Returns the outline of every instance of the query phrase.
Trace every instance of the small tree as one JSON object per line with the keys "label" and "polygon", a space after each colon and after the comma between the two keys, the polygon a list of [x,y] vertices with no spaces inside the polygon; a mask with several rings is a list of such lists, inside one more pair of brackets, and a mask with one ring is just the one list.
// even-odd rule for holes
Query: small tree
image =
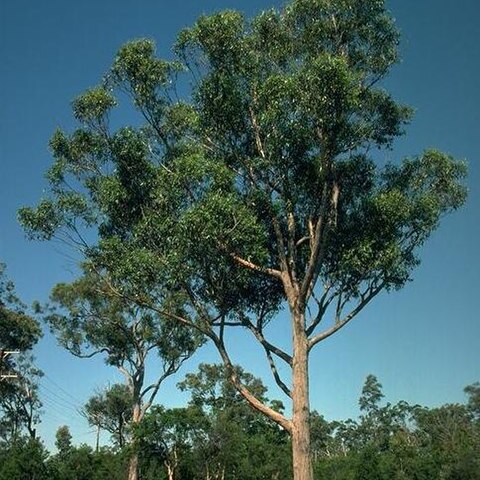
{"label": "small tree", "polygon": [[[179,384],[181,389],[189,392],[191,396],[188,406],[184,408],[167,409],[156,406],[145,417],[136,431],[142,456],[147,463],[163,462],[169,480],[177,478],[189,478],[192,473],[207,479],[220,479],[234,478],[250,480],[277,478],[278,480],[291,478],[291,463],[286,453],[290,447],[288,434],[266,417],[251,409],[247,403],[230,382],[228,373],[222,365],[213,365],[201,364],[197,372],[187,374],[186,379]],[[237,373],[244,383],[266,402],[266,389],[259,379],[237,368]],[[279,401],[271,403],[281,410],[281,405]]]}
{"label": "small tree", "polygon": [[68,426],[65,425],[58,428],[55,436],[56,440],[55,441],[55,445],[57,449],[60,456],[66,456],[72,449],[72,436]]}
{"label": "small tree", "polygon": [[28,438],[16,438],[6,450],[0,450],[0,480],[52,480],[52,472],[48,465],[48,453],[43,444],[38,439]]}
{"label": "small tree", "polygon": [[[289,478],[291,463],[283,457],[289,445],[287,434],[283,429],[279,429],[277,424],[257,411],[251,409],[245,399],[237,390],[230,380],[230,372],[222,365],[200,364],[197,372],[187,374],[184,380],[178,384],[181,390],[190,392],[189,407],[200,411],[205,419],[203,426],[203,436],[197,435],[196,452],[200,462],[205,465],[205,477],[220,478],[227,478],[231,475],[247,479],[266,478],[270,477]],[[283,412],[282,402],[267,400],[267,390],[261,380],[246,372],[242,368],[235,366],[236,374],[244,386],[264,403],[279,412]]]}
{"label": "small tree", "polygon": [[[134,433],[138,439],[137,444],[143,464],[147,467],[151,467],[154,471],[160,468],[164,469],[168,480],[173,480],[179,477],[180,472],[191,467],[186,459],[192,457],[192,451],[198,449],[205,430],[206,419],[200,410],[192,407],[168,409],[156,405],[147,414],[139,425],[135,428]],[[196,458],[201,464],[197,463],[192,469],[195,473],[203,470],[204,458]]]}
{"label": "small tree", "polygon": [[[41,330],[36,320],[26,313],[26,307],[16,294],[14,284],[6,278],[4,264],[0,263],[0,374],[10,374],[15,376],[10,378],[0,379],[0,438],[8,442],[13,441],[17,438],[26,430],[29,436],[34,439],[36,435],[36,424],[40,422],[39,411],[42,405],[38,393],[38,380],[44,374],[33,365],[33,358],[30,351],[41,337]],[[5,352],[17,352],[9,355]]]}
{"label": "small tree", "polygon": [[363,386],[361,395],[359,401],[360,410],[368,415],[368,414],[378,410],[379,403],[384,396],[382,390],[382,386],[378,380],[374,375],[370,374],[367,377]]}
{"label": "small tree", "polygon": [[[104,355],[106,363],[115,367],[123,374],[126,384],[126,390],[118,385],[105,394],[105,398],[92,398],[87,406],[87,415],[92,424],[98,425],[102,417],[101,425],[112,433],[115,426],[119,445],[123,446],[125,422],[138,424],[152,404],[164,380],[177,372],[181,366],[193,353],[200,343],[198,336],[181,325],[153,312],[144,310],[132,302],[109,293],[105,278],[87,269],[86,274],[71,284],[58,284],[53,290],[51,296],[51,305],[47,311],[45,318],[61,344],[74,355],[81,358],[90,358],[96,355]],[[145,384],[147,357],[157,355],[161,363],[161,369],[154,380]],[[129,469],[129,480],[136,480],[138,459],[134,448]],[[130,412],[124,416],[118,416],[118,407],[123,408],[126,400],[129,404]]]}
{"label": "small tree", "polygon": [[464,391],[468,398],[467,408],[470,412],[479,425],[480,428],[480,382],[476,382],[472,384],[465,387]]}
{"label": "small tree", "polygon": [[92,396],[87,402],[83,408],[83,412],[90,425],[97,427],[97,438],[96,451],[98,452],[99,433],[101,429],[108,431],[112,436],[116,445],[121,449],[125,445],[128,426],[131,422],[132,418],[132,402],[130,389],[126,385],[116,384],[109,388]]}

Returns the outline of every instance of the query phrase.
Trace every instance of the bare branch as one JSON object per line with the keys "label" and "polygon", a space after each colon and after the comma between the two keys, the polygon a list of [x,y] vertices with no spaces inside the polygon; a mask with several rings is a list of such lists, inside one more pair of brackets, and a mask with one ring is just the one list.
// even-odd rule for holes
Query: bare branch
{"label": "bare branch", "polygon": [[246,260],[239,256],[233,253],[230,253],[230,256],[239,264],[253,271],[261,273],[267,274],[276,278],[281,279],[282,277],[281,271],[274,269],[266,267],[262,267],[248,260]]}
{"label": "bare branch", "polygon": [[291,398],[292,396],[292,392],[287,386],[281,379],[274,360],[272,356],[270,351],[266,348],[265,347],[265,351],[269,364],[271,370],[275,381],[277,384],[287,396]]}
{"label": "bare branch", "polygon": [[148,401],[143,403],[142,408],[142,413],[145,413],[152,404],[158,392],[161,385],[165,379],[177,372],[183,363],[188,357],[183,357],[178,363],[174,361],[171,362],[168,367],[155,383],[150,385],[143,390],[140,394],[140,398],[142,399],[146,396],[148,392],[151,392]]}
{"label": "bare branch", "polygon": [[78,358],[86,359],[91,358],[101,353],[105,353],[109,354],[111,353],[109,349],[107,348],[102,348],[89,353],[84,353],[76,352],[71,346],[65,345],[65,347],[70,353]]}
{"label": "bare branch", "polygon": [[254,325],[247,319],[243,319],[243,325],[247,327],[254,335],[259,342],[263,346],[266,351],[274,354],[281,359],[291,367],[292,365],[292,357],[278,347],[272,344],[266,340],[261,330]]}
{"label": "bare branch", "polygon": [[290,433],[292,432],[292,422],[283,415],[266,405],[252,394],[240,380],[223,343],[220,341],[219,337],[212,332],[210,332],[209,337],[214,343],[221,356],[228,373],[229,371],[230,380],[237,390],[254,409],[265,415]]}
{"label": "bare branch", "polygon": [[123,374],[130,388],[133,388],[133,375],[121,365],[117,366],[118,370]]}
{"label": "bare branch", "polygon": [[309,340],[308,345],[309,350],[318,343],[323,340],[324,340],[332,335],[342,328],[354,318],[384,287],[384,281],[381,284],[375,287],[371,286],[361,297],[361,300],[355,308],[342,320],[337,322],[330,328],[324,331],[313,337]]}
{"label": "bare branch", "polygon": [[326,227],[327,220],[328,206],[329,201],[328,196],[328,189],[326,184],[323,190],[320,212],[315,225],[311,221],[309,228],[314,232],[310,234],[311,240],[310,239],[311,247],[310,257],[307,264],[306,272],[301,285],[299,300],[302,303],[306,303],[308,294],[314,289],[312,283],[315,277],[315,274],[318,269],[318,260],[322,257],[325,246],[324,232]]}
{"label": "bare branch", "polygon": [[319,301],[312,290],[311,296],[315,300],[317,304],[319,309],[317,314],[315,318],[310,325],[306,330],[307,336],[311,335],[322,320],[325,313],[331,303],[335,297],[336,293],[332,294],[327,300],[327,297],[331,289],[331,286],[326,286],[323,294]]}
{"label": "bare branch", "polygon": [[249,110],[252,124],[254,132],[256,145],[259,153],[262,158],[266,160],[266,155],[263,146],[260,135],[260,131],[258,123],[256,117],[252,108],[250,106]]}
{"label": "bare branch", "polygon": [[297,248],[304,244],[305,242],[309,241],[311,237],[309,236],[304,236],[296,242],[296,246]]}

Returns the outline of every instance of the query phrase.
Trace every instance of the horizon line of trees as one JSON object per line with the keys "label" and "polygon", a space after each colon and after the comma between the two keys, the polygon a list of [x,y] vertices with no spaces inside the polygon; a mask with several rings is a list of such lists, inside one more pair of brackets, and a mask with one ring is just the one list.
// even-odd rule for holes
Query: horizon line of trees
{"label": "horizon line of trees", "polygon": [[[2,436],[0,443],[0,480],[123,480],[128,470],[133,448],[138,459],[138,477],[143,480],[288,480],[292,479],[291,440],[288,433],[264,416],[251,409],[230,383],[225,368],[221,365],[201,364],[197,372],[188,374],[177,386],[191,395],[185,407],[168,408],[156,403],[136,425],[123,416],[129,411],[129,391],[122,385],[113,385],[109,391],[116,395],[93,396],[87,403],[86,410],[95,398],[97,412],[102,411],[103,428],[111,434],[111,443],[107,446],[74,445],[67,424],[59,427],[56,434],[56,453],[49,452],[40,438],[24,427],[9,438]],[[315,410],[310,414],[311,452],[315,479],[358,480],[477,480],[480,476],[480,383],[471,384],[463,389],[468,399],[464,404],[453,403],[431,408],[400,401],[394,404],[385,402],[381,384],[374,375],[368,375],[359,398],[360,416],[356,419],[328,421]],[[239,369],[239,374],[260,397],[278,411],[283,411],[282,402],[268,399],[266,388],[259,379]],[[98,419],[92,416],[89,420],[94,426]]]}

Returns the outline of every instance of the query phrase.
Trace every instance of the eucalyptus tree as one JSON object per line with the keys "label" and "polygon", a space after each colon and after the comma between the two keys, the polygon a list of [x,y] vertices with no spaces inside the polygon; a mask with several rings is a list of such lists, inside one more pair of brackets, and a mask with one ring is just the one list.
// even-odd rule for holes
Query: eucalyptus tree
{"label": "eucalyptus tree", "polygon": [[[3,353],[9,351],[27,352],[33,348],[40,338],[42,333],[37,321],[32,316],[27,313],[27,307],[16,294],[14,283],[7,278],[5,271],[5,264],[0,262],[0,349]],[[11,355],[1,355],[0,360],[1,371],[6,371],[10,369],[14,370],[15,357]]]}
{"label": "eucalyptus tree", "polygon": [[97,428],[96,453],[99,449],[99,435],[101,429],[105,430],[111,434],[116,445],[121,449],[125,446],[128,427],[132,419],[132,410],[131,406],[132,402],[130,389],[127,385],[121,384],[115,384],[110,387],[93,395],[85,404],[82,411],[90,425]]}
{"label": "eucalyptus tree", "polygon": [[27,307],[20,299],[15,292],[15,287],[12,281],[8,279],[5,273],[5,265],[0,262],[0,374],[6,377],[0,379],[0,438],[9,442],[16,439],[26,430],[31,439],[36,437],[36,424],[40,422],[39,412],[42,405],[38,392],[38,385],[39,379],[43,374],[34,364],[31,350],[38,341],[42,334],[39,324],[32,316],[27,313]]}
{"label": "eucalyptus tree", "polygon": [[[104,276],[86,270],[85,275],[70,284],[57,284],[50,295],[51,303],[45,312],[45,318],[61,345],[78,358],[90,358],[97,355],[103,355],[106,363],[117,368],[125,378],[126,392],[119,385],[107,394],[104,402],[94,397],[87,406],[87,415],[93,422],[93,416],[103,417],[102,425],[110,424],[112,414],[108,407],[118,410],[125,402],[129,403],[130,412],[122,415],[122,419],[132,424],[138,424],[155,399],[164,380],[177,372],[182,365],[194,352],[201,340],[194,334],[183,326],[154,312],[143,309],[130,301],[109,294]],[[147,359],[155,355],[162,366],[154,373],[147,371]],[[137,478],[138,459],[135,453],[131,457],[129,480]],[[123,425],[117,425],[118,442],[122,445],[124,434]],[[112,424],[107,430],[112,431]]]}
{"label": "eucalyptus tree", "polygon": [[[62,235],[81,243],[81,227],[98,225],[98,243],[85,251],[92,268],[106,276],[111,293],[203,333],[215,344],[236,387],[249,403],[291,433],[295,480],[311,480],[309,420],[309,354],[315,346],[344,327],[381,292],[399,289],[406,283],[419,260],[417,252],[445,214],[459,208],[465,200],[465,166],[435,149],[390,165],[384,161],[384,149],[390,149],[410,119],[413,110],[395,101],[380,83],[398,59],[399,34],[382,0],[293,0],[282,11],[269,10],[248,21],[234,10],[203,17],[179,34],[173,62],[157,59],[153,42],[141,39],[122,46],[102,85],[86,92],[73,103],[74,114],[82,125],[71,135],[58,131],[51,141],[55,162],[48,174],[53,194],[34,209],[22,209],[19,217],[31,236],[44,239]],[[291,419],[256,397],[237,377],[224,337],[229,327],[246,327],[263,348],[275,381],[293,403]],[[113,132],[108,123],[118,98],[130,98],[144,122],[141,127],[125,127]],[[284,318],[275,314],[286,305],[290,320],[276,327],[290,332],[292,342],[290,352],[274,344],[266,337],[266,325]],[[184,91],[186,83],[177,77],[183,69],[191,76],[191,95],[178,98],[176,85]],[[277,361],[292,371],[289,380],[280,377]]]}
{"label": "eucalyptus tree", "polygon": [[204,473],[204,464],[208,464],[208,458],[195,458],[195,463],[191,461],[192,453],[197,450],[204,440],[207,423],[205,417],[199,409],[193,407],[166,409],[159,405],[155,405],[145,416],[141,423],[135,428],[134,433],[138,439],[137,444],[143,468],[142,470],[153,470],[158,477],[158,469],[164,470],[167,480],[184,477],[189,478],[194,475],[186,472],[192,472],[196,475]]}
{"label": "eucalyptus tree", "polygon": [[464,388],[464,392],[468,398],[467,407],[469,411],[480,427],[480,382],[476,382],[470,385],[469,385]]}
{"label": "eucalyptus tree", "polygon": [[0,439],[8,443],[16,440],[25,433],[32,439],[36,438],[37,431],[36,427],[41,422],[41,411],[42,403],[39,393],[39,382],[44,373],[35,366],[33,356],[27,354],[23,354],[15,361],[14,368],[16,377],[7,379],[0,383]]}

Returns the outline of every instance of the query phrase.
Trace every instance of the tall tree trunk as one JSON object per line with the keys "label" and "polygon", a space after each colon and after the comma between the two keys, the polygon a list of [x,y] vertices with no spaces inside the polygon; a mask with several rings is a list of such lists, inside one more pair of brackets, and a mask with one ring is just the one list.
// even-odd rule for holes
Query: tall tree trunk
{"label": "tall tree trunk", "polygon": [[[138,455],[134,443],[135,443],[133,439],[131,445],[133,449],[130,457],[129,464],[128,476],[128,480],[138,480]],[[140,403],[136,402],[133,407],[132,426],[140,422],[142,416],[142,412]]]}
{"label": "tall tree trunk", "polygon": [[129,462],[128,480],[137,480],[138,478],[138,455],[135,451],[131,456]]}
{"label": "tall tree trunk", "polygon": [[310,414],[309,397],[308,362],[308,340],[305,331],[303,312],[293,311],[293,365],[292,400],[293,406],[292,431],[293,480],[313,480],[313,472],[310,451],[310,429],[309,418]]}

